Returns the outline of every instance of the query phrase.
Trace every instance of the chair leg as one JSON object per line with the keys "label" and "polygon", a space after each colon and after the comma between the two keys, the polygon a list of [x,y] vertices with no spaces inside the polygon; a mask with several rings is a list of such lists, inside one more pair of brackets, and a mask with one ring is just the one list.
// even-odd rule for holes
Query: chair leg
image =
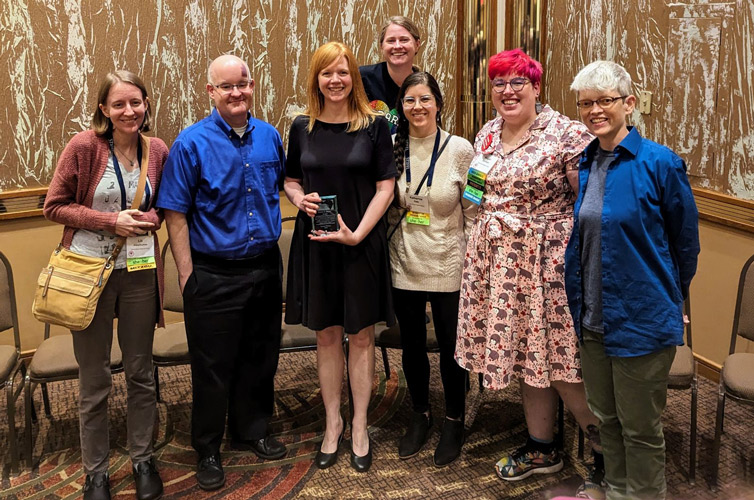
{"label": "chair leg", "polygon": [[155,386],[156,400],[157,402],[161,402],[160,386],[159,385],[158,366],[154,364],[154,380]]}
{"label": "chair leg", "polygon": [[559,450],[563,450],[564,446],[564,405],[563,400],[558,398],[558,404],[557,435],[555,439],[555,444]]}
{"label": "chair leg", "polygon": [[578,429],[578,456],[577,454],[578,459],[582,460],[584,459],[585,443],[585,438],[584,433],[580,426],[577,425]]}
{"label": "chair leg", "polygon": [[51,417],[51,410],[48,392],[46,383],[42,383],[41,386],[42,390],[42,394],[45,412],[48,417]]}
{"label": "chair leg", "polygon": [[725,400],[725,389],[723,388],[721,382],[721,387],[719,388],[716,421],[715,435],[713,443],[712,461],[712,470],[713,474],[712,478],[711,487],[712,491],[716,492],[718,488],[719,464],[719,459],[721,436],[723,429],[723,420]]}
{"label": "chair leg", "polygon": [[25,406],[25,432],[26,454],[27,464],[30,470],[33,466],[32,451],[33,447],[32,430],[32,420],[33,408],[32,395],[33,387],[29,379],[29,375],[27,373],[25,380],[24,394]]}
{"label": "chair leg", "polygon": [[697,399],[698,393],[697,378],[695,376],[692,382],[691,391],[691,417],[690,444],[689,467],[689,483],[694,486],[695,483],[696,463],[697,429]]}
{"label": "chair leg", "polygon": [[390,372],[390,368],[388,359],[388,355],[386,347],[382,346],[381,350],[383,361],[385,371],[385,375],[386,379],[390,379],[391,374]]}
{"label": "chair leg", "polygon": [[484,390],[483,381],[483,374],[480,372],[478,375],[478,379],[480,392],[481,392]]}
{"label": "chair leg", "polygon": [[15,422],[15,415],[14,382],[14,374],[12,374],[6,385],[7,397],[7,409],[9,429],[9,448],[11,460],[10,470],[11,474],[17,473],[19,468],[19,452],[17,444],[17,440]]}

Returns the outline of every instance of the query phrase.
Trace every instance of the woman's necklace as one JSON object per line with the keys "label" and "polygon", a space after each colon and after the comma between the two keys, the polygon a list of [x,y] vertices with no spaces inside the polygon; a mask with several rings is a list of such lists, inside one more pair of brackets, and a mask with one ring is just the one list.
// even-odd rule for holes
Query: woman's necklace
{"label": "woman's necklace", "polygon": [[134,159],[129,158],[117,145],[114,145],[115,150],[120,153],[122,157],[126,159],[130,164],[131,167],[133,167],[135,163],[136,159],[136,156],[134,156]]}

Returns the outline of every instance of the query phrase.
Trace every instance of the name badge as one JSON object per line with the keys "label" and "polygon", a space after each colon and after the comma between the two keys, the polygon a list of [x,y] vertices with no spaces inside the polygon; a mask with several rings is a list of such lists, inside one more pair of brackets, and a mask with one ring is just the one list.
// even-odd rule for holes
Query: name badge
{"label": "name badge", "polygon": [[467,183],[462,197],[475,204],[480,204],[484,193],[487,175],[498,159],[493,155],[482,155],[477,157],[472,161],[467,174]]}
{"label": "name badge", "polygon": [[128,237],[126,243],[126,257],[127,268],[129,272],[156,268],[154,239],[153,234],[149,233],[142,236]]}
{"label": "name badge", "polygon": [[407,198],[410,208],[406,215],[406,223],[426,226],[430,225],[429,202],[429,197],[420,195],[412,195],[408,194]]}

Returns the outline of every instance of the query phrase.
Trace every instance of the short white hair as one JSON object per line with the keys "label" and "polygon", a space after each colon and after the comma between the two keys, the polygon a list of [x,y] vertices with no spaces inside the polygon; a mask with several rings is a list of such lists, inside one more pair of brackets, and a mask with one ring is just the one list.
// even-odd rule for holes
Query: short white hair
{"label": "short white hair", "polygon": [[582,69],[575,77],[570,87],[571,90],[577,92],[589,90],[594,90],[604,92],[616,90],[623,96],[631,95],[632,89],[632,82],[631,77],[624,67],[614,62],[610,61],[599,60],[591,63]]}

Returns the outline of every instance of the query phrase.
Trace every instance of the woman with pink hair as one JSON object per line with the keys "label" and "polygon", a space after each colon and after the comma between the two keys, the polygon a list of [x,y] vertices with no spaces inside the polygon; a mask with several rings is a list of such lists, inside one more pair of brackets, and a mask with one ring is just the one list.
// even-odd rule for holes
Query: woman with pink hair
{"label": "woman with pink hair", "polygon": [[[500,478],[509,481],[521,480],[533,474],[553,473],[562,469],[563,462],[554,443],[553,431],[559,394],[590,438],[596,438],[597,420],[587,407],[582,379],[578,343],[564,288],[564,251],[572,228],[575,181],[580,154],[592,138],[585,126],[539,103],[542,69],[541,64],[518,49],[501,52],[490,59],[488,73],[492,83],[492,100],[498,116],[484,125],[474,141],[475,157],[471,165],[465,197],[479,204],[478,214],[469,238],[462,277],[456,357],[460,366],[483,375],[483,386],[501,390],[517,379],[520,385],[528,433],[527,444],[496,462],[496,472]],[[596,469],[602,469],[599,454]]]}

